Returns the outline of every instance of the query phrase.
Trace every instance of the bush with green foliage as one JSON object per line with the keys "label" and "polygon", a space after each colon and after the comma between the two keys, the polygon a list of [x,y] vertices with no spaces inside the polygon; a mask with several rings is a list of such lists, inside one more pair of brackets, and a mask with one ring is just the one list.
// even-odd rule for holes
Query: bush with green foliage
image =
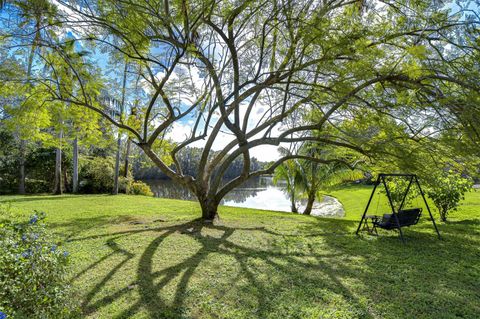
{"label": "bush with green foliage", "polygon": [[428,197],[432,200],[440,215],[442,221],[447,221],[447,216],[452,211],[456,211],[460,200],[464,200],[464,194],[472,188],[472,182],[468,179],[464,178],[458,174],[448,173],[433,178],[427,191]]}
{"label": "bush with green foliage", "polygon": [[[26,161],[26,191],[29,193],[48,193],[53,191],[55,180],[55,157],[56,149],[53,147],[39,147],[31,150],[28,155]],[[62,171],[64,174],[63,180],[64,184],[64,189],[68,191],[69,178],[72,174],[72,155],[65,148],[62,153]]]}
{"label": "bush with green foliage", "polygon": [[149,185],[143,182],[139,181],[134,181],[127,186],[127,194],[136,195],[138,195],[153,196],[153,192],[151,190]]}
{"label": "bush with green foliage", "polygon": [[51,182],[49,181],[36,179],[32,179],[28,178],[25,182],[27,192],[32,194],[45,193],[51,192],[52,190]]}
{"label": "bush with green foliage", "polygon": [[84,193],[108,193],[112,191],[114,183],[114,159],[110,157],[105,158],[101,157],[82,157],[81,162],[80,160],[81,166],[79,175],[80,185],[80,191]]}
{"label": "bush with green foliage", "polygon": [[[27,193],[47,193],[52,191],[54,187],[55,165],[55,148],[51,147],[39,147],[31,143],[26,151],[25,166],[26,179],[25,182],[25,188]],[[19,159],[15,149],[10,149],[8,145],[1,141],[2,137],[0,131],[0,148],[6,147],[0,151],[0,193],[4,194],[9,193],[16,193],[18,190],[18,177]],[[72,159],[71,154],[67,152],[62,152],[62,171],[65,172],[65,176],[71,176]]]}
{"label": "bush with green foliage", "polygon": [[0,221],[0,317],[2,313],[10,318],[70,318],[72,314],[69,296],[69,288],[66,277],[66,270],[69,258],[67,252],[61,250],[54,243],[42,220],[46,217],[44,213],[35,213],[28,221],[20,223],[7,220]]}
{"label": "bush with green foliage", "polygon": [[134,181],[133,177],[129,173],[127,177],[121,176],[119,176],[119,193],[123,193],[128,194],[128,192],[129,188]]}

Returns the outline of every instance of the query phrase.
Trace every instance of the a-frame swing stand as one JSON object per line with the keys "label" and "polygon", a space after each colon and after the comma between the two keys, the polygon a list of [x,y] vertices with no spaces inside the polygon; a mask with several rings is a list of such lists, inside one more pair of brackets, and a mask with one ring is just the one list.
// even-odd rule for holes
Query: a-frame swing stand
{"label": "a-frame swing stand", "polygon": [[[402,214],[402,209],[404,205],[409,191],[413,183],[417,185],[424,202],[429,214],[439,239],[441,239],[441,237],[438,229],[426,199],[417,177],[415,174],[379,174],[372,192],[368,202],[357,229],[355,234],[359,235],[358,234],[363,224],[367,223],[366,216],[372,200],[378,185],[382,184],[385,188],[389,203],[392,213],[393,218],[388,229],[398,229],[400,238],[404,244],[405,241],[402,230],[402,226],[409,226],[414,224],[412,223],[408,224],[404,222],[406,220],[399,214]],[[400,177],[409,178],[409,183],[403,196],[400,206],[397,210],[394,206],[391,195],[390,191],[385,180],[386,177]],[[382,224],[376,223],[380,226]],[[416,221],[418,223],[418,217]]]}

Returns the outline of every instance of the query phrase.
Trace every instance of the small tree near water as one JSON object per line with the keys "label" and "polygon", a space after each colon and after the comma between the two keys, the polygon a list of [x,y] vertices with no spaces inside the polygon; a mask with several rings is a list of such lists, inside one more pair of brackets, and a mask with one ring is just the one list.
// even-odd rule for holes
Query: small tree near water
{"label": "small tree near water", "polygon": [[470,180],[454,174],[449,174],[447,175],[443,175],[434,179],[434,183],[430,183],[433,185],[428,189],[427,196],[431,199],[438,210],[442,221],[446,222],[449,212],[457,210],[459,202],[464,199],[464,194],[471,189],[472,185]]}

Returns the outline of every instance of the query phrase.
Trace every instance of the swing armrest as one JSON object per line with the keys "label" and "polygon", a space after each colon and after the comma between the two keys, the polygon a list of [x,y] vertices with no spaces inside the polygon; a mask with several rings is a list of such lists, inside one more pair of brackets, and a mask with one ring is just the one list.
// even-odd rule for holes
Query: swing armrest
{"label": "swing armrest", "polygon": [[392,218],[392,214],[383,214],[383,216],[380,216],[374,215],[370,217],[372,220],[372,222],[374,225],[378,225],[388,223],[391,218]]}
{"label": "swing armrest", "polygon": [[373,223],[379,222],[378,221],[380,217],[376,215],[368,215],[364,217],[367,219],[370,219],[372,222]]}

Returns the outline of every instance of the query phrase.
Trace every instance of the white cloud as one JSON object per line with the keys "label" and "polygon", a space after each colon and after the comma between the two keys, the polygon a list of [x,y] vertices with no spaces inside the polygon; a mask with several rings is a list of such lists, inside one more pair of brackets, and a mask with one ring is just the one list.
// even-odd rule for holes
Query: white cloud
{"label": "white cloud", "polygon": [[280,158],[280,153],[278,152],[278,148],[277,146],[267,145],[263,145],[253,148],[251,151],[251,155],[261,161],[274,161]]}
{"label": "white cloud", "polygon": [[[177,122],[172,125],[172,130],[167,134],[167,138],[169,138],[176,142],[180,142],[184,141],[191,136],[191,131],[194,125],[194,120],[183,122]],[[281,157],[278,151],[278,147],[273,145],[260,145],[251,149],[250,152],[251,156],[256,158],[261,161],[273,161]],[[229,133],[228,129],[223,128],[218,134],[212,146],[213,151],[219,151],[225,148],[226,145],[235,140],[234,134]],[[194,147],[203,147],[208,139],[208,135],[204,140],[197,141],[189,146]],[[278,124],[272,131],[272,136],[278,136],[281,130]],[[257,139],[263,136],[264,132],[260,132],[250,139],[251,140]]]}
{"label": "white cloud", "polygon": [[[273,161],[279,159],[281,156],[276,145],[260,145],[250,149],[250,155],[261,161]],[[247,132],[255,128],[259,122],[265,122],[265,112],[270,112],[270,108],[271,107],[258,98],[249,116],[249,120],[247,124]],[[182,142],[191,136],[191,130],[195,124],[193,120],[182,122],[176,122],[173,126],[171,132],[166,136],[177,142]],[[212,146],[213,151],[218,151],[223,149],[230,143],[235,140],[234,135],[224,126],[218,134]],[[269,136],[276,137],[285,129],[280,122],[270,130]],[[246,113],[249,102],[245,102],[240,105],[240,122],[242,123]],[[249,139],[250,141],[262,138],[267,130],[264,130],[259,132]],[[208,134],[205,139],[190,145],[194,147],[203,147],[208,139]],[[213,114],[210,125],[214,126],[220,117],[220,114]],[[235,147],[232,151],[236,149]]]}
{"label": "white cloud", "polygon": [[[192,105],[198,97],[197,95],[204,91],[205,83],[205,79],[201,77],[199,68],[192,66],[177,65],[165,84],[164,90],[168,93],[170,92],[170,98],[171,102],[178,102],[180,99],[180,103],[187,106]],[[147,94],[154,94],[155,88],[145,79],[140,79],[140,85]],[[166,74],[165,71],[160,71],[155,74],[155,80],[157,83],[163,80]]]}
{"label": "white cloud", "polygon": [[92,26],[87,24],[83,22],[85,20],[81,13],[80,14],[81,10],[79,6],[72,7],[73,5],[63,1],[55,0],[51,0],[51,3],[56,6],[58,11],[64,18],[67,23],[63,24],[61,28],[56,31],[58,36],[63,37],[70,33],[76,38],[80,38],[86,35],[90,29],[92,32]]}

